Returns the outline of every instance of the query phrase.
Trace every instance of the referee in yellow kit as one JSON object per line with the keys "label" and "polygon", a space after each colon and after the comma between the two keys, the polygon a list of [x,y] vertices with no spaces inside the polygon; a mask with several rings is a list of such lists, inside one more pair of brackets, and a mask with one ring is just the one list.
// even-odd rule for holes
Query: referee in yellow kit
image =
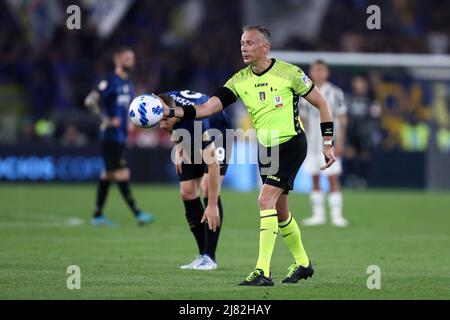
{"label": "referee in yellow kit", "polygon": [[[255,270],[248,275],[239,285],[250,286],[270,286],[274,284],[270,269],[271,257],[278,232],[282,235],[295,260],[282,283],[296,283],[313,275],[314,270],[303,246],[298,225],[288,208],[288,192],[292,190],[295,177],[306,156],[307,142],[299,115],[298,104],[299,96],[303,97],[320,111],[321,126],[323,139],[323,151],[326,161],[323,170],[331,166],[335,161],[333,150],[333,123],[329,105],[305,73],[299,68],[291,64],[268,57],[271,46],[269,30],[259,26],[248,26],[243,28],[241,40],[241,51],[244,62],[247,66],[232,76],[223,87],[218,88],[213,95],[205,104],[186,108],[164,108],[164,116],[188,119],[204,118],[220,111],[240,98],[246,107],[257,133],[258,141],[270,153],[276,147],[279,153],[278,166],[274,171],[268,164],[260,164],[260,171],[263,182],[259,197],[260,229],[259,254]],[[218,220],[212,212],[207,218],[211,228]]]}

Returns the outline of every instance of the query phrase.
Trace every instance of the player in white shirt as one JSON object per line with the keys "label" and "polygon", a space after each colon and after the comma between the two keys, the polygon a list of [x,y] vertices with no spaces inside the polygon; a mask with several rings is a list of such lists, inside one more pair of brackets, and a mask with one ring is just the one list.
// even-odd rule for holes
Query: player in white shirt
{"label": "player in white shirt", "polygon": [[[347,108],[345,104],[343,91],[339,88],[328,81],[329,75],[329,69],[325,62],[317,59],[310,67],[310,75],[313,81],[321,93],[330,104],[333,116],[334,126],[334,146],[336,158],[336,162],[330,167],[322,172],[328,177],[330,185],[330,191],[328,195],[328,202],[330,209],[331,221],[335,226],[344,227],[348,225],[347,221],[343,216],[343,200],[339,178],[342,172],[342,164],[341,157],[344,151],[345,143],[347,116],[346,118]],[[323,152],[323,141],[320,126],[320,115],[317,109],[312,106],[305,100],[301,98],[300,107],[302,120],[305,126],[307,136],[308,146],[307,156],[304,163],[304,168],[313,178],[313,190],[310,196],[310,200],[313,211],[313,216],[303,221],[303,225],[318,225],[326,223],[325,206],[325,196],[320,187],[319,181],[320,169],[325,163]]]}

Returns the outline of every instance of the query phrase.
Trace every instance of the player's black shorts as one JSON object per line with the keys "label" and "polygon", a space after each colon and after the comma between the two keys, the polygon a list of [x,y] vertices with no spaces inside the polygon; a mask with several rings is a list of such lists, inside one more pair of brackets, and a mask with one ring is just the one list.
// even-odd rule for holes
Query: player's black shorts
{"label": "player's black shorts", "polygon": [[369,124],[368,126],[368,121],[363,122],[363,121],[358,122],[356,121],[351,121],[348,126],[347,133],[347,141],[348,145],[356,149],[357,152],[361,152],[365,151],[370,150],[371,146],[371,140],[370,136],[371,134],[370,130],[373,130]]}
{"label": "player's black shorts", "polygon": [[[199,164],[188,164],[182,163],[182,173],[178,175],[179,177],[179,181],[186,181],[195,179],[203,177],[204,173],[208,173],[208,167],[205,163]],[[228,166],[228,164],[223,163],[225,164],[220,164],[220,174],[221,176],[225,176]]]}
{"label": "player's black shorts", "polygon": [[[259,156],[259,166],[261,178],[263,183],[277,187],[284,190],[283,194],[288,194],[291,189],[292,191],[295,178],[302,164],[306,157],[307,151],[307,143],[306,136],[303,132],[278,146],[278,167],[275,162],[276,153],[272,147],[266,148],[260,145],[260,146],[268,156],[269,161],[264,160],[264,163]],[[274,159],[270,159],[273,155]]]}
{"label": "player's black shorts", "polygon": [[121,143],[105,141],[101,145],[101,150],[102,156],[105,166],[105,171],[113,171],[127,167],[127,163],[125,155],[126,145]]}
{"label": "player's black shorts", "polygon": [[[200,178],[206,173],[208,173],[208,165],[203,162],[200,164],[194,164],[182,163],[182,173],[178,174],[180,183],[182,181],[186,181],[195,179]],[[221,176],[225,176],[228,168],[228,165],[231,153],[231,146],[227,146],[226,142],[223,142],[225,146],[221,152],[222,158],[219,158],[220,174]],[[216,146],[216,151],[218,148]],[[192,163],[195,161],[191,161]]]}

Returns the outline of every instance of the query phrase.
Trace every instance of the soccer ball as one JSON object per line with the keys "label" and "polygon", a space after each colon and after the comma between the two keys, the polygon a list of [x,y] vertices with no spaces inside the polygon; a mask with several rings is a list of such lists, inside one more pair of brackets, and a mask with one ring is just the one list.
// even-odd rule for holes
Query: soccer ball
{"label": "soccer ball", "polygon": [[163,107],[161,102],[158,97],[153,94],[145,94],[137,97],[131,102],[129,109],[129,116],[132,122],[137,126],[143,128],[150,128],[156,125],[160,121],[163,116]]}

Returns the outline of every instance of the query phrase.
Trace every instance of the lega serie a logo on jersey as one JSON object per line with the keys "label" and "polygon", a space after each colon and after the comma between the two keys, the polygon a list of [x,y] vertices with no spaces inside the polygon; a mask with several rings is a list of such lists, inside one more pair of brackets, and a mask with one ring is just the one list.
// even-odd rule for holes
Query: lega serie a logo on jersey
{"label": "lega serie a logo on jersey", "polygon": [[307,75],[303,75],[301,78],[305,85],[307,86],[311,85],[312,81],[311,80]]}

